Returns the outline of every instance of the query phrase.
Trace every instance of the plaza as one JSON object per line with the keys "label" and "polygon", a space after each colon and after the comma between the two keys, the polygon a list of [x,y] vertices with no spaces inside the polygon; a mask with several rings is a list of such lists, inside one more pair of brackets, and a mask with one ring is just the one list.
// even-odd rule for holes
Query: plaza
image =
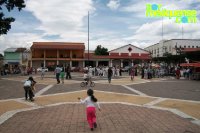
{"label": "plaza", "polygon": [[[107,77],[94,77],[92,78],[95,83],[94,94],[97,97],[101,107],[101,111],[97,111],[97,121],[98,127],[93,132],[105,133],[109,132],[120,133],[124,132],[137,133],[160,133],[164,132],[185,133],[200,133],[200,82],[198,81],[182,79],[178,80],[171,77],[148,79],[143,79],[139,76],[135,77],[134,81],[130,81],[130,76],[123,74],[123,76],[113,78],[111,84],[108,84]],[[15,132],[23,133],[27,132],[38,133],[48,132],[57,133],[78,133],[91,132],[86,121],[85,109],[85,105],[80,104],[76,97],[86,97],[86,92],[87,88],[80,87],[80,83],[83,81],[82,77],[82,73],[72,73],[72,80],[65,80],[65,84],[56,84],[55,76],[52,72],[48,72],[43,80],[40,79],[40,73],[32,75],[37,82],[34,102],[24,101],[24,94],[23,83],[29,76],[21,76],[17,75],[1,77],[0,84],[0,132],[5,133],[11,133]]]}
{"label": "plaza", "polygon": [[[70,0],[47,1],[31,0],[4,0],[0,2],[0,49],[0,133],[88,133],[92,132],[99,133],[200,133],[200,31],[200,27],[197,23],[200,19],[199,3],[195,1],[178,0],[176,1],[156,1],[116,0],[82,0],[78,1]],[[95,104],[99,106],[95,111]]]}

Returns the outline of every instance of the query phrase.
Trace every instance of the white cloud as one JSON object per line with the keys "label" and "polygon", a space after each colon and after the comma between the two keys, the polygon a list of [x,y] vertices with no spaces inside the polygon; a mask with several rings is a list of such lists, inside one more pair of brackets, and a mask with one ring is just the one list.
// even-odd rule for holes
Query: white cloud
{"label": "white cloud", "polygon": [[111,10],[115,10],[119,8],[120,4],[119,0],[110,0],[108,4],[107,5]]}
{"label": "white cloud", "polygon": [[[46,1],[36,0],[31,0],[27,1],[27,6],[26,10],[31,11],[36,18],[41,22],[39,29],[45,31],[46,33],[47,34],[54,35],[58,34],[62,36],[66,36],[67,33],[69,38],[72,31],[83,34],[83,30],[88,29],[83,27],[84,25],[84,18],[88,16],[88,11],[94,11],[93,4],[92,0],[81,0],[77,1],[73,0],[63,0],[50,0]],[[80,34],[77,34],[77,38],[78,36]]]}
{"label": "white cloud", "polygon": [[[199,23],[191,24],[178,24],[173,21],[175,20],[164,19],[163,22],[163,39],[182,39],[182,25],[183,27],[183,39],[199,39],[200,33],[200,28]],[[161,39],[162,41],[162,20],[158,20],[160,21],[155,21],[151,23],[147,23],[143,24],[140,28],[138,28],[133,36],[125,38],[127,40],[134,40],[137,42],[149,42],[145,44],[151,45],[160,41]],[[149,43],[150,42],[152,43]]]}
{"label": "white cloud", "polygon": [[0,53],[3,53],[4,50],[8,48],[12,48],[23,47],[30,48],[30,45],[31,47],[33,41],[48,41],[43,39],[42,39],[40,34],[26,33],[10,33],[12,34],[8,34],[6,35],[0,36]]}
{"label": "white cloud", "polygon": [[[93,1],[91,0],[81,0],[77,1],[73,0],[50,0],[46,1],[38,0],[27,0],[26,3],[26,8],[23,10],[31,12],[39,21],[39,25],[32,26],[33,29],[31,29],[32,21],[28,24],[23,24],[25,25],[21,27],[25,27],[27,28],[26,32],[10,33],[6,35],[2,36],[0,36],[0,52],[3,52],[6,48],[11,47],[21,47],[24,46],[25,48],[28,43],[30,47],[32,42],[37,41],[49,41],[48,39],[44,39],[42,38],[43,36],[54,35],[59,35],[61,39],[55,39],[52,41],[61,41],[68,42],[66,41],[75,42],[87,42],[87,20],[88,12],[89,10],[91,14],[92,13],[96,10],[93,8]],[[35,30],[40,31],[41,31],[44,33],[30,33]],[[16,21],[15,25],[20,24],[21,26],[21,22]]]}

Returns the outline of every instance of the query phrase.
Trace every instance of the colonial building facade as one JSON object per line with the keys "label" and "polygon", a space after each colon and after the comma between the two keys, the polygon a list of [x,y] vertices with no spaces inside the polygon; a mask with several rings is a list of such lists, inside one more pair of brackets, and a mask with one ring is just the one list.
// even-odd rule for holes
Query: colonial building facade
{"label": "colonial building facade", "polygon": [[78,66],[83,67],[83,63],[85,46],[84,43],[73,43],[55,42],[33,42],[33,44],[31,47],[31,67],[37,68],[38,67],[45,67],[52,68],[52,69],[57,65],[61,65],[70,64],[70,66]]}
{"label": "colonial building facade", "polygon": [[146,48],[144,49],[150,52],[153,58],[154,57],[164,57],[162,56],[166,54],[164,53],[169,53],[173,55],[179,54],[181,51],[182,50],[183,52],[185,48],[185,50],[192,49],[190,50],[195,49],[196,49],[200,48],[200,39],[173,39],[169,40],[163,40],[158,43],[157,43]]}
{"label": "colonial building facade", "polygon": [[133,66],[134,63],[143,62],[150,60],[150,55],[148,51],[142,49],[130,44],[121,47],[113,50],[109,51],[109,55],[98,56],[94,54],[94,51],[85,51],[85,47],[84,43],[80,43],[58,42],[34,42],[32,46],[31,47],[31,67],[37,68],[38,67],[44,67],[53,68],[57,65],[65,66],[69,64],[72,67],[84,67],[87,65],[94,66],[92,67],[101,66],[117,66],[122,67],[129,66]]}

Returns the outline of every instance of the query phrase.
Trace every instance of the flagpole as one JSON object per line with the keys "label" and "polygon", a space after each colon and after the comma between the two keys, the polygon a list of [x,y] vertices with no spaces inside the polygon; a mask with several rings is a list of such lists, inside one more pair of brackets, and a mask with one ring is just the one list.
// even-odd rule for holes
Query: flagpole
{"label": "flagpole", "polygon": [[88,12],[88,66],[89,64],[89,10]]}
{"label": "flagpole", "polygon": [[163,39],[163,16],[162,18],[162,41]]}

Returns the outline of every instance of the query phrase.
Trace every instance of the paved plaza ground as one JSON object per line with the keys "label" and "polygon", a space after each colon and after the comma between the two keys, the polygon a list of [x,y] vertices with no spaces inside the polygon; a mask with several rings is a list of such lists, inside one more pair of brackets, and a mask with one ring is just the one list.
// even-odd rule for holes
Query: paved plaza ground
{"label": "paved plaza ground", "polygon": [[[129,76],[123,73],[123,76],[113,78],[112,83],[108,84],[106,77],[94,77],[95,87],[94,86],[95,95],[100,103],[101,107],[101,111],[97,111],[97,121],[98,127],[93,132],[105,133],[109,132],[118,133],[126,132],[131,133],[200,133],[200,81],[192,81],[184,79],[177,80],[170,77],[158,78],[149,80],[138,77],[135,77],[134,81],[131,81]],[[1,77],[0,82],[0,133],[50,133],[80,133],[91,132],[86,121],[85,110],[85,106],[79,103],[76,97],[86,97],[86,87],[80,87],[80,83],[82,82],[82,74],[78,73],[72,73],[72,80],[65,80],[65,84],[56,84],[55,75],[48,73],[42,81],[39,74],[32,76],[37,81],[35,102],[24,101],[24,96],[23,83],[29,76],[20,76],[20,75]]]}

